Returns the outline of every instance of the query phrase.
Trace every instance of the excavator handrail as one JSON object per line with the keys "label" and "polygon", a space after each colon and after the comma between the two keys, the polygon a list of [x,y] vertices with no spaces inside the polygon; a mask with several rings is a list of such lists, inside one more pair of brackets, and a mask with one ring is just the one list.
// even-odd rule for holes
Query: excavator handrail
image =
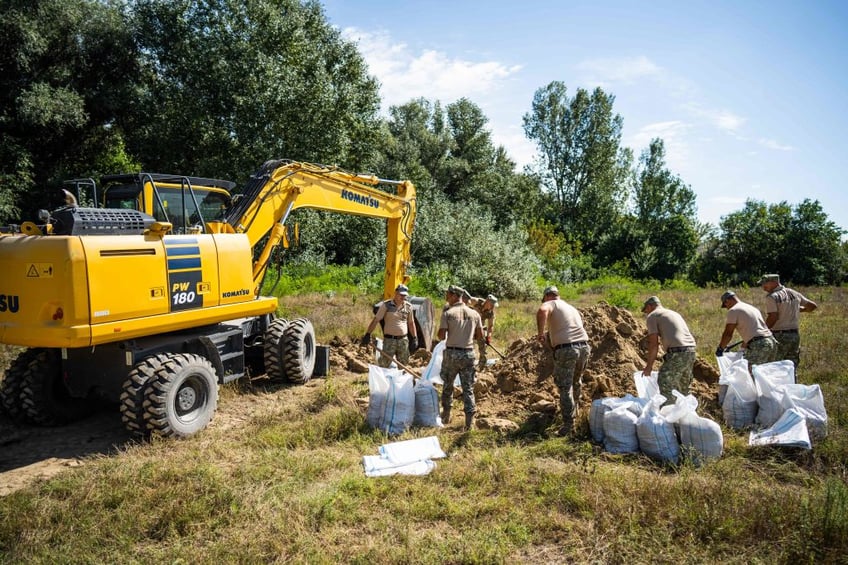
{"label": "excavator handrail", "polygon": [[[208,222],[207,231],[213,233],[245,233],[252,248],[265,242],[254,265],[254,291],[258,295],[272,252],[284,237],[286,220],[292,211],[299,208],[309,208],[387,220],[387,247],[384,297],[389,298],[398,284],[408,281],[406,272],[410,259],[410,244],[416,209],[415,186],[409,181],[394,181],[370,175],[357,174],[324,165],[286,160],[272,160],[266,162],[250,179],[236,202],[221,222]],[[396,186],[397,195],[375,187],[381,184]]]}

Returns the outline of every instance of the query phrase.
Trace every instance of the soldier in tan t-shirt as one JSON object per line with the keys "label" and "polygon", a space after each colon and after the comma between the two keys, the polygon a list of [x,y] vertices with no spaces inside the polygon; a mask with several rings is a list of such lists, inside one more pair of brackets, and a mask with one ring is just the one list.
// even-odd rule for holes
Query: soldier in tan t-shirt
{"label": "soldier in tan t-shirt", "polygon": [[738,331],[743,341],[744,358],[748,361],[750,373],[752,365],[776,361],[777,343],[758,309],[751,305],[741,301],[733,291],[726,291],[721,298],[722,308],[727,308],[726,324],[716,351],[716,356],[722,356],[725,349],[732,338],[734,330]]}
{"label": "soldier in tan t-shirt", "polygon": [[800,359],[800,313],[805,312],[812,312],[817,308],[817,304],[795,290],[782,285],[778,274],[767,274],[762,277],[758,283],[767,294],[766,301],[766,324],[771,330],[778,344],[777,360],[790,359],[797,370]]}
{"label": "soldier in tan t-shirt", "polygon": [[447,308],[442,311],[438,332],[438,339],[446,342],[440,375],[444,383],[441,397],[442,407],[442,420],[446,425],[450,422],[454,383],[457,373],[460,379],[465,416],[465,430],[471,429],[476,408],[473,386],[476,379],[475,360],[473,345],[475,339],[482,339],[483,334],[482,323],[478,313],[463,303],[461,298],[465,290],[453,284],[446,291]]}
{"label": "soldier in tan t-shirt", "polygon": [[693,376],[693,367],[696,355],[696,342],[683,318],[679,313],[663,307],[658,296],[651,296],[643,304],[642,312],[647,314],[646,321],[648,337],[648,348],[646,364],[643,370],[643,376],[650,376],[654,362],[657,358],[660,339],[665,350],[665,355],[658,373],[658,383],[661,394],[667,398],[666,403],[673,403],[677,402],[671,391],[676,390],[685,395],[689,394],[690,387]]}
{"label": "soldier in tan t-shirt", "polygon": [[588,336],[584,328],[581,315],[577,309],[559,298],[557,286],[550,286],[544,289],[542,306],[537,310],[537,336],[540,342],[547,343],[545,331],[547,327],[554,358],[554,379],[559,391],[563,425],[558,432],[560,436],[569,436],[573,434],[573,425],[578,413],[583,372],[586,368],[591,350],[588,341]]}
{"label": "soldier in tan t-shirt", "polygon": [[389,367],[394,357],[402,364],[408,363],[410,353],[417,349],[417,336],[414,318],[414,312],[412,304],[406,300],[409,293],[407,286],[402,284],[396,288],[394,298],[381,302],[364,335],[361,340],[361,345],[368,346],[371,340],[371,333],[375,330],[378,323],[382,321],[384,340],[382,351],[378,358],[378,365],[382,367]]}

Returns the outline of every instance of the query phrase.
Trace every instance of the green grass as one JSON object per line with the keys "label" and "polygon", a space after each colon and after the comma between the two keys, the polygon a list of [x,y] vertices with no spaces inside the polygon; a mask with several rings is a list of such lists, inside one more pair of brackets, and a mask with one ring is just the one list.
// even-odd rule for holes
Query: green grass
{"label": "green grass", "polygon": [[[585,442],[507,437],[493,432],[438,431],[442,447],[449,455],[430,476],[365,478],[361,456],[374,453],[388,438],[369,429],[353,400],[363,395],[363,380],[330,376],[313,387],[302,405],[286,407],[225,431],[213,427],[191,439],[130,446],[117,456],[91,458],[86,465],[0,499],[0,563],[63,563],[148,562],[445,563],[550,562],[768,563],[777,562],[844,563],[848,554],[848,413],[846,347],[848,332],[848,297],[842,288],[798,289],[820,304],[817,312],[802,317],[803,347],[800,381],[821,384],[829,417],[829,436],[811,452],[747,447],[747,436],[725,429],[725,455],[704,467],[661,467],[641,456],[609,455]],[[644,297],[654,294],[684,315],[698,340],[700,354],[709,360],[724,326],[724,312],[718,305],[721,290],[665,289],[603,284],[577,292],[569,299],[580,307],[629,296],[636,315]],[[314,321],[319,340],[361,334],[371,315],[369,305],[380,297],[320,291],[281,299],[281,311],[285,316],[307,315]],[[500,347],[533,333],[538,302],[502,301],[498,314],[495,344]],[[271,394],[242,387],[227,386],[222,394],[224,404],[236,394]],[[738,289],[742,299],[762,307],[761,289]],[[412,430],[399,439],[431,435],[434,430]]]}

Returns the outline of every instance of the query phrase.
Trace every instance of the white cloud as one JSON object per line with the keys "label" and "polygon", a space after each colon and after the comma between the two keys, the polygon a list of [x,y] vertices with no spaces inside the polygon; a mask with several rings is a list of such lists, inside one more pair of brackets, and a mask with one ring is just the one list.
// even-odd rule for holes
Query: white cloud
{"label": "white cloud", "polygon": [[359,50],[369,65],[369,71],[380,81],[383,108],[406,102],[413,98],[422,97],[432,100],[437,99],[447,103],[466,96],[473,100],[477,96],[497,90],[504,82],[521,70],[521,65],[509,66],[497,61],[474,62],[451,56],[439,51],[430,50],[414,53],[404,42],[394,42],[387,32],[371,33],[354,28],[346,28],[342,33],[346,39],[356,42]]}
{"label": "white cloud", "polygon": [[771,139],[762,138],[758,140],[759,144],[764,146],[770,149],[781,151],[794,151],[795,147],[788,145],[781,144],[775,140]]}
{"label": "white cloud", "polygon": [[659,77],[664,73],[663,69],[644,56],[635,57],[607,58],[585,60],[577,65],[577,69],[586,73],[586,81],[604,87],[616,83],[629,84],[646,77]]}
{"label": "white cloud", "polygon": [[743,125],[746,123],[747,119],[725,109],[709,109],[703,108],[699,103],[688,103],[683,107],[696,116],[706,120],[719,129],[732,134],[738,134]]}
{"label": "white cloud", "polygon": [[673,120],[648,124],[639,129],[636,133],[630,136],[625,140],[625,144],[633,150],[636,157],[640,156],[642,152],[650,146],[650,142],[656,138],[662,138],[666,154],[666,164],[668,169],[676,174],[681,174],[689,168],[691,152],[688,137],[691,126],[681,121]]}

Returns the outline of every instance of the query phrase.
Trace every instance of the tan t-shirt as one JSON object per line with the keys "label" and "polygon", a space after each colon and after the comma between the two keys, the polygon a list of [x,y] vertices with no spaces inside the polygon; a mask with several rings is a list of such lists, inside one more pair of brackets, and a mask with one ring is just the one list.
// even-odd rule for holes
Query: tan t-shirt
{"label": "tan t-shirt", "polygon": [[749,342],[753,338],[758,336],[767,337],[772,335],[765,322],[759,310],[755,306],[739,301],[727,311],[726,324],[736,324],[736,328],[745,343]]}
{"label": "tan t-shirt", "polygon": [[570,343],[584,341],[588,341],[588,336],[584,328],[581,315],[577,309],[559,298],[553,301],[553,306],[548,318],[548,325],[551,343],[555,346],[565,343]]}
{"label": "tan t-shirt", "polygon": [[482,320],[487,327],[493,327],[494,323],[495,313],[494,308],[487,310],[484,307],[486,302],[485,298],[472,298],[469,301],[469,306],[471,307],[480,314]]}
{"label": "tan t-shirt", "polygon": [[447,329],[447,335],[445,343],[446,347],[472,348],[473,347],[475,331],[478,327],[482,333],[482,322],[479,314],[473,309],[459,302],[458,302],[442,311],[438,330]]}
{"label": "tan t-shirt", "polygon": [[778,318],[774,325],[771,329],[775,331],[782,330],[795,330],[799,329],[800,316],[800,307],[811,302],[804,295],[792,289],[783,286],[779,286],[766,296],[766,313],[777,313]]}
{"label": "tan t-shirt", "polygon": [[377,320],[384,320],[383,331],[384,335],[399,337],[406,336],[408,332],[409,317],[413,315],[413,308],[411,303],[405,300],[399,308],[392,299],[381,302],[376,313]]}
{"label": "tan t-shirt", "polygon": [[693,347],[697,345],[687,325],[680,314],[672,310],[658,306],[654,311],[649,314],[646,319],[647,330],[649,335],[654,334],[658,334],[662,341],[663,345],[666,349],[674,347]]}

